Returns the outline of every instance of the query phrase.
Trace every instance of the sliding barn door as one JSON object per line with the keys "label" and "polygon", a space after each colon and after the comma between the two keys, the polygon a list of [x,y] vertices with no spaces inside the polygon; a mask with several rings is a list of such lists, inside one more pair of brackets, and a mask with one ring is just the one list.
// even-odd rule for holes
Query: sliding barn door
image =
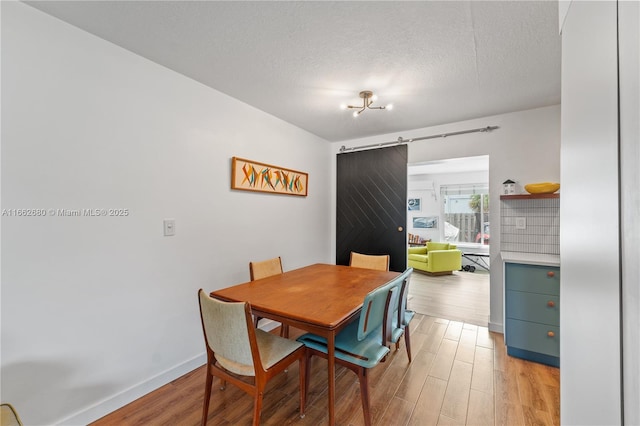
{"label": "sliding barn door", "polygon": [[336,247],[336,264],[348,265],[351,251],[367,254],[390,254],[390,270],[401,272],[406,269],[406,256],[407,244],[406,240],[407,190],[407,145],[399,145],[392,147],[338,154],[337,159],[337,224]]}

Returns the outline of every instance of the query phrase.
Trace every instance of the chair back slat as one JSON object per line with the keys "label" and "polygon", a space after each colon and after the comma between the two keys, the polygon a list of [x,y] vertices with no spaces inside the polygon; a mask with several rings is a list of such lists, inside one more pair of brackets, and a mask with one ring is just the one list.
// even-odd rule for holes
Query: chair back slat
{"label": "chair back slat", "polygon": [[399,327],[408,325],[405,322],[405,314],[407,305],[408,293],[410,277],[413,271],[413,268],[409,268],[401,275],[402,279],[398,301],[397,311],[398,315],[397,319],[397,323]]}
{"label": "chair back slat", "polygon": [[384,312],[382,332],[382,345],[387,346],[387,344],[391,339],[393,327],[394,306],[397,302],[400,293],[399,289],[397,285],[391,287],[388,292]]}

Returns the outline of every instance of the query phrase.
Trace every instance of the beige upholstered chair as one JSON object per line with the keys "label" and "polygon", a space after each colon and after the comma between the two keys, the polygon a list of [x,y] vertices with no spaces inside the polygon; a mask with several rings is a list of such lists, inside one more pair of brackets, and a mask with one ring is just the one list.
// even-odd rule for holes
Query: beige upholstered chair
{"label": "beige upholstered chair", "polygon": [[251,281],[283,273],[281,257],[276,257],[278,258],[274,258],[262,261],[254,262],[249,262],[250,276]]}
{"label": "beige upholstered chair", "polygon": [[369,255],[357,253],[352,251],[350,254],[350,266],[355,267],[361,268],[378,270],[385,271],[389,271],[390,255]]}
{"label": "beige upholstered chair", "polygon": [[[207,352],[207,370],[202,421],[203,426],[207,423],[208,412],[213,376],[220,377],[223,389],[227,381],[232,383],[248,394],[252,395],[254,400],[253,425],[259,426],[263,395],[267,382],[294,362],[299,360],[300,388],[300,416],[304,416],[306,358],[305,347],[302,343],[274,335],[253,327],[249,302],[231,303],[212,298],[201,289],[198,293],[202,326]],[[253,384],[248,381],[237,376],[246,376],[253,377]]]}
{"label": "beige upholstered chair", "polygon": [[22,426],[23,424],[20,419],[16,411],[12,405],[7,403],[0,404],[0,426]]}
{"label": "beige upholstered chair", "polygon": [[[278,257],[267,260],[249,263],[250,275],[250,280],[252,281],[283,273],[281,257]],[[281,327],[281,331],[280,335],[283,337],[289,337],[289,330],[288,325],[282,324]],[[254,324],[256,328],[261,318],[256,316],[254,319]]]}

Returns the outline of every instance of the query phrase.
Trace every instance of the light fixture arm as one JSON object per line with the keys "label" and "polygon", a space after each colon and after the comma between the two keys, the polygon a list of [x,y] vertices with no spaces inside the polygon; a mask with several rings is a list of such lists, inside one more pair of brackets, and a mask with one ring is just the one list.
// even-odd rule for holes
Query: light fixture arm
{"label": "light fixture arm", "polygon": [[358,109],[358,111],[354,112],[354,117],[360,114],[366,109],[386,109],[386,106],[382,106],[372,107],[373,102],[374,102],[373,98],[374,96],[372,91],[362,91],[358,94],[363,100],[362,106],[356,106],[348,105],[347,108],[352,109]]}

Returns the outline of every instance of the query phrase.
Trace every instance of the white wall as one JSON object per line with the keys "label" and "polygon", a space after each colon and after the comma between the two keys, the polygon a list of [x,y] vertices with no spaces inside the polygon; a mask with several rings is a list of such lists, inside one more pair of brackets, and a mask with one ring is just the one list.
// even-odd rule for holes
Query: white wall
{"label": "white wall", "polygon": [[[489,155],[490,168],[489,172],[490,202],[491,206],[499,206],[499,196],[502,190],[502,182],[509,178],[522,184],[531,182],[552,181],[560,181],[560,105],[547,107],[438,126],[407,131],[400,134],[389,134],[340,142],[332,144],[333,153],[337,154],[341,146],[352,147],[394,141],[400,136],[406,139],[495,125],[501,127],[491,132],[469,134],[414,142],[409,144],[409,164],[442,159]],[[490,321],[489,326],[491,330],[503,332],[503,282],[502,263],[500,257],[500,240],[499,229],[494,227],[491,234],[490,255],[491,270],[490,285]],[[500,208],[491,208],[490,223],[500,223]],[[335,253],[335,221],[332,221],[332,249]],[[332,193],[332,212],[335,220],[335,193]],[[335,188],[335,173],[331,172],[331,177],[334,181],[330,188]],[[331,164],[335,171],[335,158]],[[392,110],[379,113],[393,113]]]}
{"label": "white wall", "polygon": [[[562,29],[562,139],[561,146],[563,195],[560,199],[561,224],[560,231],[561,283],[560,339],[561,379],[561,425],[621,425],[620,336],[620,270],[618,156],[617,19],[616,2],[589,2],[573,1]],[[597,223],[597,236],[587,230],[593,229]]]}
{"label": "white wall", "polygon": [[[408,176],[407,187],[407,198],[417,198],[421,200],[421,206],[420,210],[407,211],[407,223],[406,225],[407,233],[418,235],[423,238],[435,241],[439,241],[439,231],[442,226],[440,215],[440,207],[438,202],[439,196],[439,191],[432,177],[427,175],[415,175]],[[438,228],[433,229],[427,228],[413,228],[413,218],[418,217],[431,217],[438,216]]]}
{"label": "white wall", "polygon": [[[445,173],[423,174],[409,176],[408,185],[408,198],[422,198],[422,206],[421,211],[408,211],[407,218],[407,231],[435,241],[444,241],[444,221],[443,208],[441,195],[441,186],[466,184],[475,183],[488,183],[488,171],[469,171],[471,172],[453,173]],[[420,217],[423,216],[438,216],[438,229],[413,228],[412,223],[413,217]]]}
{"label": "white wall", "polygon": [[[231,98],[20,3],[2,1],[2,209],[47,209],[122,208],[130,210],[127,217],[2,217],[2,401],[14,403],[26,424],[85,424],[204,363],[204,348],[197,307],[197,288],[210,290],[249,280],[248,261],[282,255],[285,270],[311,263],[332,261],[328,235],[331,229],[329,143]],[[230,159],[233,155],[309,172],[309,196],[297,197],[230,190]],[[177,233],[173,238],[162,236],[162,219],[175,218]]]}

